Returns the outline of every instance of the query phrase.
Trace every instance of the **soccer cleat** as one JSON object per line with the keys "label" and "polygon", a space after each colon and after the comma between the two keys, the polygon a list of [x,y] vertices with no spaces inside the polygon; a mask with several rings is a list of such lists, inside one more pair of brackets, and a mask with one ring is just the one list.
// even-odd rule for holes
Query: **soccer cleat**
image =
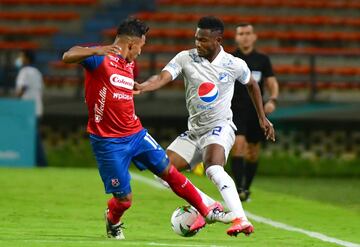
{"label": "soccer cleat", "polygon": [[[224,211],[224,209],[223,205],[219,202],[217,202],[213,203],[210,207],[209,205],[209,214],[212,210],[212,215],[219,213]],[[211,224],[216,222],[215,217],[210,217],[210,216],[208,213],[209,217],[206,217],[206,223]]]}
{"label": "soccer cleat", "polygon": [[108,208],[107,210],[106,208],[105,215],[106,230],[108,238],[114,238],[118,240],[122,240],[126,238],[123,233],[124,226],[123,228],[123,223],[120,222],[116,224],[112,224],[109,220],[107,216],[108,212]]}
{"label": "soccer cleat", "polygon": [[217,208],[212,208],[214,209],[211,209],[206,217],[206,221],[210,223],[219,222],[225,223],[226,224],[230,223],[234,221],[235,217],[232,212],[227,212],[221,211]]}
{"label": "soccer cleat", "polygon": [[199,213],[198,216],[195,221],[190,227],[190,232],[195,232],[195,233],[199,231],[204,227],[205,227],[206,223],[206,222],[203,217]]}
{"label": "soccer cleat", "polygon": [[254,228],[250,222],[248,220],[236,218],[233,222],[232,226],[227,230],[227,234],[230,236],[234,236],[236,237],[239,233],[243,233],[247,236],[254,232]]}

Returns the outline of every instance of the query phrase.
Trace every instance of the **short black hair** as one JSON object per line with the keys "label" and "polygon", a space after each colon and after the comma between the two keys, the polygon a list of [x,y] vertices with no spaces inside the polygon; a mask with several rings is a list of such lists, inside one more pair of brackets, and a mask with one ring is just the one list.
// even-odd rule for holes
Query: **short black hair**
{"label": "short black hair", "polygon": [[131,36],[142,37],[142,35],[144,35],[148,32],[149,28],[145,23],[140,20],[136,18],[130,17],[123,21],[119,26],[117,30],[117,35],[126,35]]}
{"label": "short black hair", "polygon": [[202,17],[198,22],[197,27],[201,29],[209,29],[213,32],[215,31],[219,31],[222,35],[224,31],[224,25],[222,21],[220,19],[213,16],[204,16],[206,17]]}
{"label": "short black hair", "polygon": [[34,51],[30,50],[24,50],[20,51],[22,52],[24,56],[28,61],[31,65],[32,64],[35,62],[35,55]]}
{"label": "short black hair", "polygon": [[254,32],[255,32],[255,28],[251,23],[247,22],[242,22],[244,23],[239,23],[236,27],[236,28],[241,27],[246,27],[251,26],[253,31]]}

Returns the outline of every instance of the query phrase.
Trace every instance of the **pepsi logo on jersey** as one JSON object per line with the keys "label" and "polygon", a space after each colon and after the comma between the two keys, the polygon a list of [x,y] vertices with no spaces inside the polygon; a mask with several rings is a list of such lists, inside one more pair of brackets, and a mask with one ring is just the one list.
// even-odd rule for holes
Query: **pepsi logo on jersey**
{"label": "pepsi logo on jersey", "polygon": [[219,92],[218,88],[215,83],[209,82],[202,82],[198,88],[198,95],[201,100],[206,103],[210,103],[214,102],[217,98],[219,94]]}
{"label": "pepsi logo on jersey", "polygon": [[118,87],[120,87],[132,90],[134,86],[134,80],[131,78],[127,77],[117,74],[112,74],[110,77],[110,83],[115,86]]}

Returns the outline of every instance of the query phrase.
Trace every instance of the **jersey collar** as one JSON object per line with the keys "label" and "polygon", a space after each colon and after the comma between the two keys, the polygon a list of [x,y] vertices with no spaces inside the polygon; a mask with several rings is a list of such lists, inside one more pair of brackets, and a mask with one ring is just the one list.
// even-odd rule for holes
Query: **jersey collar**
{"label": "jersey collar", "polygon": [[215,65],[219,64],[223,57],[224,57],[225,53],[225,52],[222,46],[220,46],[220,51],[213,61],[212,60],[211,64]]}

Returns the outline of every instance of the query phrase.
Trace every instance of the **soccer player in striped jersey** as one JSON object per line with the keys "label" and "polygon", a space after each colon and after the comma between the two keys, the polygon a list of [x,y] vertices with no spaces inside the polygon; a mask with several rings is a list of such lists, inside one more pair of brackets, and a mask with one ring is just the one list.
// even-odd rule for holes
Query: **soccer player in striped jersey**
{"label": "soccer player in striped jersey", "polygon": [[206,205],[192,183],[173,166],[165,152],[142,125],[135,113],[133,94],[134,80],[133,75],[134,61],[140,54],[146,38],[146,34],[149,28],[139,20],[130,18],[124,21],[118,28],[116,39],[112,45],[92,47],[85,47],[75,46],[63,54],[63,62],[68,63],[80,63],[86,71],[85,78],[85,98],[88,109],[88,123],[87,130],[90,135],[90,140],[98,165],[99,172],[107,194],[112,194],[112,198],[107,203],[108,207],[105,213],[106,226],[108,238],[124,239],[121,217],[131,205],[132,201],[129,167],[132,161],[140,170],[148,169],[168,183],[173,191],[197,209],[201,213],[191,227],[191,231],[197,231],[206,225],[204,218],[217,222],[217,211]]}

